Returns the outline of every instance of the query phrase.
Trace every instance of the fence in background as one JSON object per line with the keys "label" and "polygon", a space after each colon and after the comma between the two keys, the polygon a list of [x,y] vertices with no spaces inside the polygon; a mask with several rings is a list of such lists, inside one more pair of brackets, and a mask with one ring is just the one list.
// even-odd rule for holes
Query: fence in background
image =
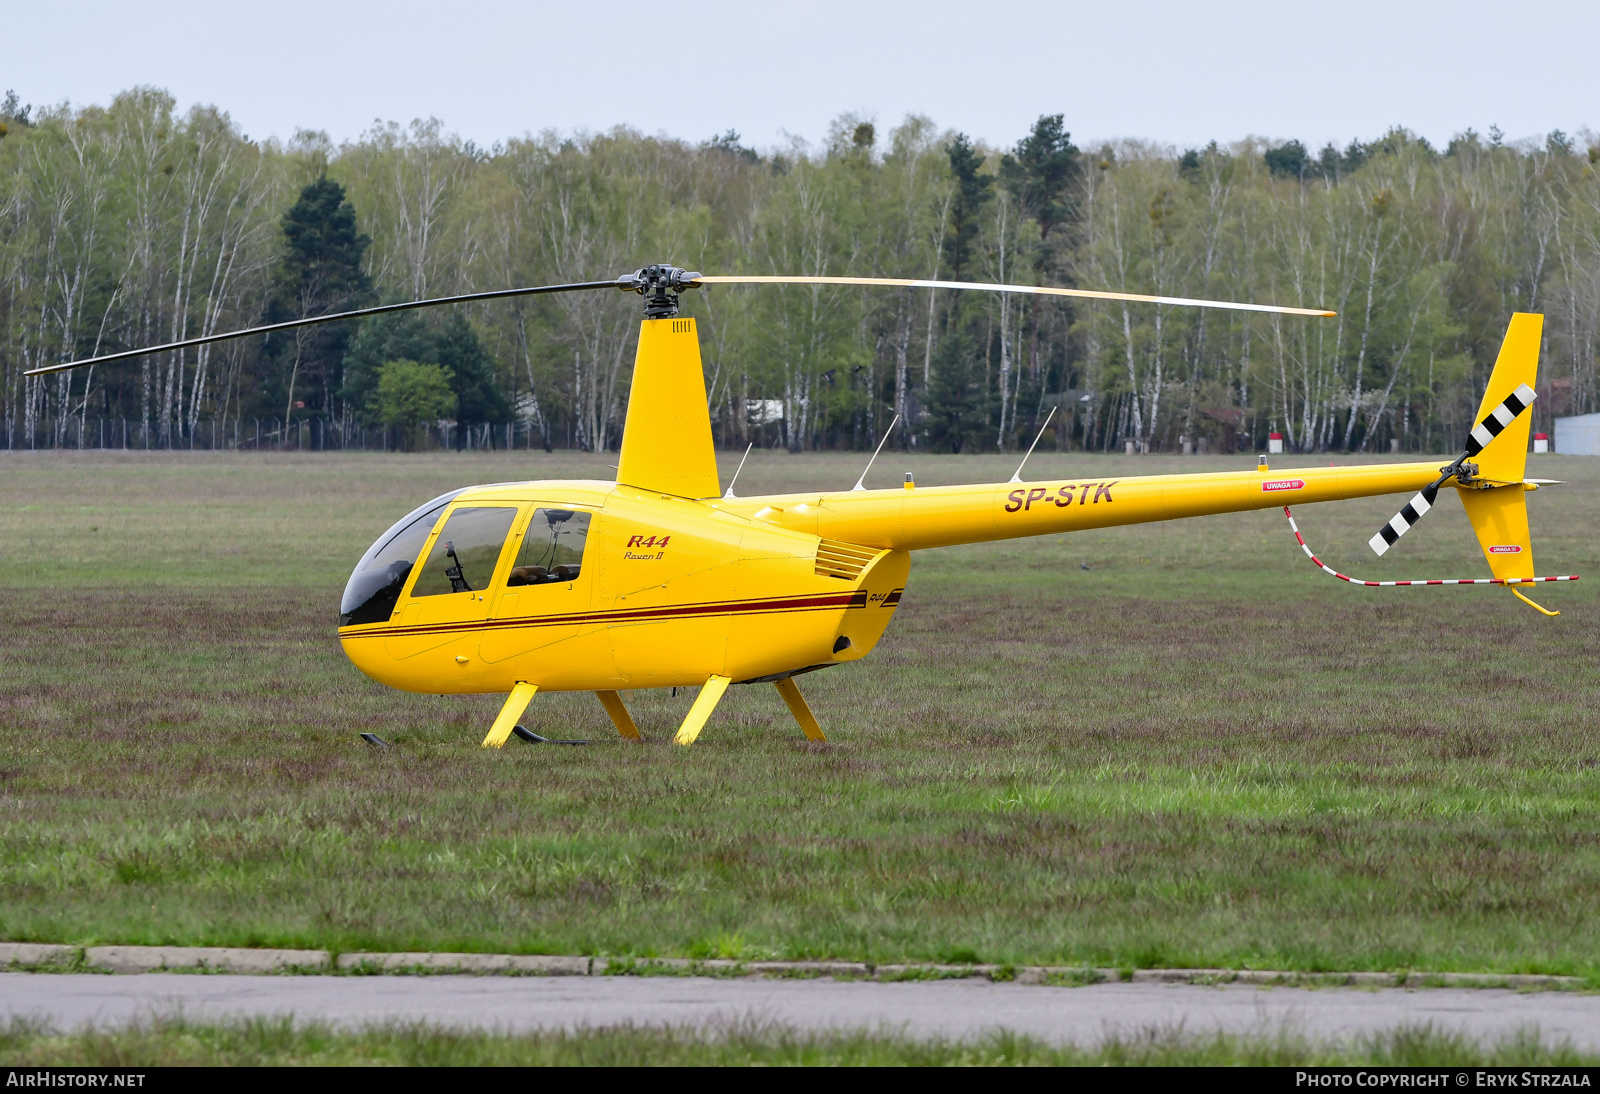
{"label": "fence in background", "polygon": [[538,432],[518,423],[459,426],[451,423],[422,427],[420,437],[395,428],[371,428],[312,418],[285,423],[278,419],[202,419],[193,423],[147,423],[125,418],[73,418],[36,420],[31,427],[15,421],[4,422],[3,446],[7,450],[63,450],[310,451],[390,451],[425,448],[476,450],[524,449],[544,446]]}

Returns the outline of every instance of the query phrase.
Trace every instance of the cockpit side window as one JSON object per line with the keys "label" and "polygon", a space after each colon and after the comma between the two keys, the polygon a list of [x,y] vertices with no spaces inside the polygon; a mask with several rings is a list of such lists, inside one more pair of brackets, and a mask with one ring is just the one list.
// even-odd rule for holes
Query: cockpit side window
{"label": "cockpit side window", "polygon": [[510,587],[572,581],[579,577],[592,513],[579,510],[551,508],[539,508],[534,511],[522,539],[521,548],[506,581]]}
{"label": "cockpit side window", "polygon": [[417,597],[486,590],[492,580],[499,557],[518,512],[514,507],[462,507],[451,512],[416,580],[410,595]]}

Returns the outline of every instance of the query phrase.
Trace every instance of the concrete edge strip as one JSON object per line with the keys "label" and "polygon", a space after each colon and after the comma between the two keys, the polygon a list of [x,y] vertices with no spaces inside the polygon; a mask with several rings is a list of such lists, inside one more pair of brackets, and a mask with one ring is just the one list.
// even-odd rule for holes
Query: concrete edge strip
{"label": "concrete edge strip", "polygon": [[458,973],[543,976],[654,975],[760,976],[786,978],[831,977],[885,981],[972,978],[1023,983],[1079,986],[1112,982],[1307,986],[1577,988],[1586,984],[1582,977],[1553,975],[1437,972],[1318,972],[1222,969],[1136,969],[1036,966],[909,964],[874,964],[840,961],[742,961],[727,959],[643,958],[593,958],[586,956],[414,952],[410,953],[344,953],[335,957],[327,951],[212,947],[111,946],[91,947],[30,943],[0,943],[0,969],[75,971],[124,974],[170,971],[246,974],[342,972],[380,974]]}

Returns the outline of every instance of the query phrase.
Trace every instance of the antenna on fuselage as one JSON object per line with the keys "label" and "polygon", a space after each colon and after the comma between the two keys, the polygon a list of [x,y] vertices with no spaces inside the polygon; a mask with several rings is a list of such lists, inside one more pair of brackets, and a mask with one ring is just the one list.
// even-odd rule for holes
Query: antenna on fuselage
{"label": "antenna on fuselage", "polygon": [[897,413],[892,421],[890,426],[885,432],[867,465],[852,490],[857,491],[865,490],[864,481],[866,475],[870,470],[878,455],[898,422],[899,414]]}
{"label": "antenna on fuselage", "polygon": [[1013,483],[1021,482],[1020,473],[1051,422],[1057,407],[1052,406],[1051,410],[1034,441],[1028,450],[1018,468],[1008,482]]}
{"label": "antenna on fuselage", "polygon": [[733,477],[730,481],[724,495],[724,499],[732,499],[736,497],[733,491],[733,487],[753,447],[753,442],[750,442]]}

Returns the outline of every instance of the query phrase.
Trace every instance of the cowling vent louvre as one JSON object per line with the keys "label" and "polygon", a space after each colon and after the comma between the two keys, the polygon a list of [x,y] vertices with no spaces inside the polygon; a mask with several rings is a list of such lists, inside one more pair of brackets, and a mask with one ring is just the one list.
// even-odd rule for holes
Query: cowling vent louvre
{"label": "cowling vent louvre", "polygon": [[878,550],[838,541],[822,539],[818,547],[814,571],[816,575],[854,582],[878,554]]}

